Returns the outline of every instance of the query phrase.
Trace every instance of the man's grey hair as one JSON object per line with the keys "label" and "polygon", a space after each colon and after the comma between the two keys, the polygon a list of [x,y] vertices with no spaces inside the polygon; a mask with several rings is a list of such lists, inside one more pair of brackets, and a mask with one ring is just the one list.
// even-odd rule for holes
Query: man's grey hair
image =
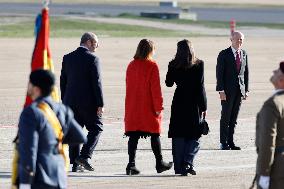
{"label": "man's grey hair", "polygon": [[83,34],[81,38],[80,45],[84,44],[89,40],[93,41],[93,40],[97,42],[98,42],[98,38],[97,37],[94,33],[90,32],[87,32]]}
{"label": "man's grey hair", "polygon": [[244,34],[242,32],[238,31],[234,31],[234,33],[233,31],[230,38],[232,39],[235,35],[239,34],[240,35],[244,38]]}

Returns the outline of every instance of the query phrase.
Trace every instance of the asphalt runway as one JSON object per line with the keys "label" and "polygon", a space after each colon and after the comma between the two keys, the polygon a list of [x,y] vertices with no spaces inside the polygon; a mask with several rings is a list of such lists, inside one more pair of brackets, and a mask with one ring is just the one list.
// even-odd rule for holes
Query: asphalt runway
{"label": "asphalt runway", "polygon": [[[250,8],[252,7],[244,8],[222,8],[194,7],[194,6],[189,9],[197,14],[197,19],[203,21],[229,21],[233,18],[240,22],[272,23],[277,23],[284,24],[284,7],[278,7],[270,8],[272,7]],[[158,6],[145,5],[141,5],[137,6],[133,5],[107,4],[69,4],[51,3],[49,7],[50,7],[50,15],[60,15],[64,14],[75,15],[103,15],[116,16],[123,13],[128,13],[136,15],[140,15],[141,12],[178,12],[182,9],[178,8],[162,8]],[[42,3],[0,3],[0,14],[4,15],[23,14],[38,14],[42,6]]]}
{"label": "asphalt runway", "polygon": [[[127,138],[123,138],[123,126],[125,83],[125,73],[127,65],[131,60],[140,38],[108,38],[100,38],[100,48],[97,53],[102,61],[102,70],[106,109],[104,116],[105,129],[92,160],[95,168],[95,172],[69,173],[69,189],[83,188],[126,189],[131,188],[142,189],[147,188],[160,189],[184,188],[201,189],[247,189],[251,183],[254,175],[256,156],[254,144],[255,126],[255,116],[262,105],[263,101],[272,94],[273,88],[269,81],[273,69],[277,67],[279,61],[284,59],[283,52],[284,46],[282,37],[249,37],[245,39],[244,47],[249,55],[250,79],[250,95],[247,101],[243,102],[236,131],[236,144],[242,147],[242,151],[219,151],[219,130],[220,102],[215,91],[215,74],[216,58],[219,51],[231,45],[229,39],[224,37],[204,37],[190,38],[194,45],[198,58],[205,60],[205,84],[208,100],[208,120],[211,130],[209,135],[201,138],[201,149],[196,159],[195,164],[197,175],[185,177],[175,176],[173,170],[160,174],[156,174],[154,156],[151,151],[149,139],[139,141],[137,156],[137,165],[142,174],[138,176],[125,176],[125,168],[128,160],[127,149]],[[12,150],[12,139],[16,135],[18,119],[24,101],[29,71],[30,61],[34,43],[34,39],[25,38],[11,39],[0,39],[0,131],[0,189],[8,189],[10,185]],[[164,81],[168,62],[173,58],[176,48],[177,38],[152,38],[157,47],[155,58],[159,64],[162,90],[164,99],[163,126],[163,132],[161,136],[164,160],[171,161],[171,141],[167,137],[170,107],[174,89],[165,87]],[[80,35],[78,38],[51,38],[51,52],[54,63],[58,82],[61,67],[62,55],[78,47]]]}
{"label": "asphalt runway", "polygon": [[274,23],[283,24],[284,22],[284,9],[282,8],[228,8],[201,8],[193,7],[189,10],[197,14],[197,20],[204,21],[229,21],[234,18],[237,22],[260,23]]}

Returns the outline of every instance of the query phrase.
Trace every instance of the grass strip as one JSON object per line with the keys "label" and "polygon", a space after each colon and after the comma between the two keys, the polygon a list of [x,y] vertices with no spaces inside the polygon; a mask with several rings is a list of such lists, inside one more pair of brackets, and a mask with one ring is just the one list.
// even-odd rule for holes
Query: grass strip
{"label": "grass strip", "polygon": [[[98,36],[121,37],[181,37],[198,36],[200,35],[188,32],[167,30],[148,27],[139,26],[135,26],[120,24],[115,24],[101,23],[93,21],[85,20],[77,20],[68,19],[57,17],[50,17],[50,37],[76,37],[81,36],[83,32],[90,31],[94,31]],[[26,21],[18,23],[12,23],[0,25],[0,37],[33,37],[34,31],[34,21],[31,19],[30,21]]]}
{"label": "grass strip", "polygon": [[[164,19],[150,18],[142,17],[130,14],[124,13],[122,14],[120,14],[119,17],[123,18],[136,19],[140,19],[151,21],[161,22],[179,24],[192,25],[209,27],[212,28],[229,28],[230,26],[230,22],[222,21],[195,21],[183,19]],[[237,27],[261,27],[273,29],[284,29],[284,24],[270,23],[262,23],[244,22],[237,22]]]}

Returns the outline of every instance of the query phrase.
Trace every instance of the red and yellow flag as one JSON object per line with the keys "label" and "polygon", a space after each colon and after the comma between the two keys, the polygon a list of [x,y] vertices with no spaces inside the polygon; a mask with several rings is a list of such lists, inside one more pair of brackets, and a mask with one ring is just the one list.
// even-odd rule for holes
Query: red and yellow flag
{"label": "red and yellow flag", "polygon": [[[42,13],[37,16],[35,26],[35,32],[36,40],[31,63],[31,71],[37,70],[38,69],[42,69],[49,70],[53,72],[54,72],[54,67],[53,62],[51,58],[51,55],[49,45],[49,19],[48,8],[46,7],[42,9]],[[51,95],[55,101],[59,101],[59,97],[57,88],[54,88],[54,89]],[[26,99],[24,107],[25,107],[31,104],[32,102],[31,98],[27,95]]]}
{"label": "red and yellow flag", "polygon": [[[31,71],[37,70],[38,69],[42,69],[49,70],[53,72],[54,72],[54,68],[51,56],[49,45],[49,19],[48,10],[47,6],[43,8],[42,13],[37,16],[35,27],[35,32],[36,40],[31,63]],[[11,175],[12,183],[12,189],[17,188],[18,169],[18,165],[19,157],[18,152],[15,147],[13,159],[12,170],[12,177]],[[58,89],[54,88],[51,95],[55,101],[59,101]],[[24,107],[28,106],[32,103],[32,99],[27,95]],[[15,140],[17,143],[18,137],[18,135]]]}

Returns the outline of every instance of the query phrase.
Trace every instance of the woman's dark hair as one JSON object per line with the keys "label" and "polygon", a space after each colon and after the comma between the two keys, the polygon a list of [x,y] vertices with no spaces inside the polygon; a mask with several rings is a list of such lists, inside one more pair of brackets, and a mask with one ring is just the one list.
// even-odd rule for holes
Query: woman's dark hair
{"label": "woman's dark hair", "polygon": [[175,57],[170,63],[170,65],[176,68],[182,68],[186,69],[191,67],[194,64],[198,62],[198,60],[195,56],[195,54],[192,43],[189,41],[185,39],[183,40],[178,42],[177,45],[177,51]]}
{"label": "woman's dark hair", "polygon": [[150,56],[152,52],[153,52],[155,47],[154,48],[154,43],[150,40],[146,39],[142,39],[139,43],[135,54],[133,58],[136,59],[148,59],[152,58]]}

